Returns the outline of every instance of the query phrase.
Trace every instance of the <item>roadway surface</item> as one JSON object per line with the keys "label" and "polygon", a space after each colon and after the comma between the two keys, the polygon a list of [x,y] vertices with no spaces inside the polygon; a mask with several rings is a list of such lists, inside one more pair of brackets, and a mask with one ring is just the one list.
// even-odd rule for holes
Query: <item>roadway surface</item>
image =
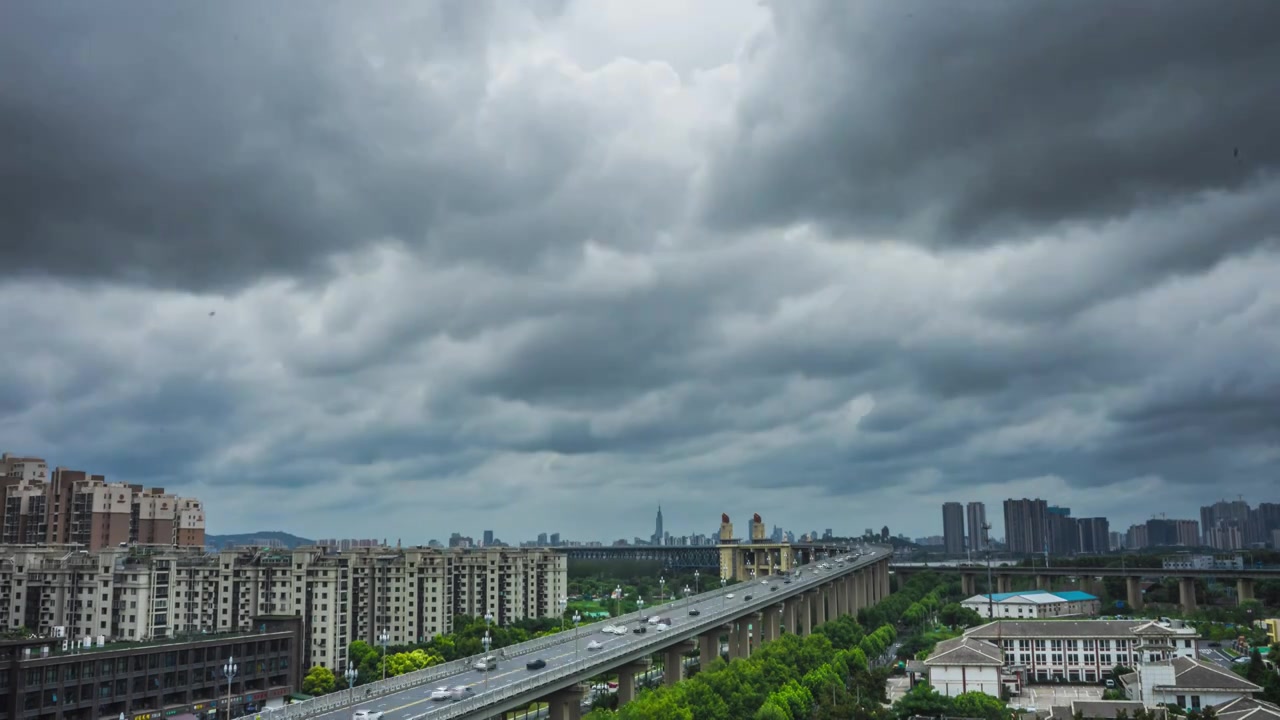
{"label": "roadway surface", "polygon": [[[500,657],[497,669],[486,672],[471,669],[415,687],[361,702],[362,689],[358,687],[346,692],[354,693],[353,703],[344,708],[313,716],[309,720],[350,720],[355,710],[377,710],[383,713],[381,720],[404,720],[425,714],[428,719],[451,704],[451,700],[433,701],[430,696],[437,688],[466,686],[479,697],[592,655],[587,645],[592,641],[601,643],[604,650],[640,644],[653,639],[654,626],[650,625],[646,634],[634,634],[635,623],[628,624],[626,636],[604,634],[601,629],[612,622],[605,620],[551,636],[564,638],[560,643],[536,652],[518,655],[507,660],[501,659],[498,648],[491,653]],[[845,565],[836,565],[833,560],[823,560],[798,567],[791,573],[792,585],[785,585],[782,578],[736,584],[645,609],[646,615],[659,615],[671,621],[673,631],[690,621],[689,610],[698,609],[702,614],[743,603],[745,594],[753,595],[753,603],[774,592],[768,586],[775,585],[789,590],[824,583],[850,565],[861,565],[887,556],[888,552],[865,548],[862,558],[848,558]],[[546,660],[546,668],[528,671],[525,664],[535,659]],[[831,563],[832,569],[821,571],[814,570],[820,562]],[[520,645],[506,647],[511,654],[519,653]]]}
{"label": "roadway surface", "polygon": [[1200,659],[1204,661],[1210,662],[1223,668],[1230,669],[1235,666],[1232,658],[1222,651],[1222,643],[1202,640],[1197,642],[1197,652]]}

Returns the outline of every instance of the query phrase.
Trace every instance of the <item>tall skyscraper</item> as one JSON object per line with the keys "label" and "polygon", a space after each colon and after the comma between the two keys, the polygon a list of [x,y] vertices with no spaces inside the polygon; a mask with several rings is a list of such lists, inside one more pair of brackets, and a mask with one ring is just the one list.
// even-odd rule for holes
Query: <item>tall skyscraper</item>
{"label": "tall skyscraper", "polygon": [[483,533],[483,545],[486,547],[492,547],[494,543],[494,530],[484,530]]}
{"label": "tall skyscraper", "polygon": [[946,553],[956,555],[963,554],[965,546],[964,529],[965,518],[964,507],[960,502],[947,502],[942,505],[944,548]]}
{"label": "tall skyscraper", "polygon": [[975,551],[986,551],[989,547],[988,532],[986,528],[985,504],[981,502],[969,502],[967,506],[968,544],[969,549]]}
{"label": "tall skyscraper", "polygon": [[652,538],[652,544],[657,545],[663,545],[665,534],[664,535],[663,515],[659,504],[657,512],[655,526],[655,532]]}
{"label": "tall skyscraper", "polygon": [[1013,554],[1027,554],[1040,553],[1045,550],[1048,527],[1048,506],[1045,500],[1033,499],[1023,499],[1007,499],[1004,503],[1004,513],[1006,541],[1009,552]]}

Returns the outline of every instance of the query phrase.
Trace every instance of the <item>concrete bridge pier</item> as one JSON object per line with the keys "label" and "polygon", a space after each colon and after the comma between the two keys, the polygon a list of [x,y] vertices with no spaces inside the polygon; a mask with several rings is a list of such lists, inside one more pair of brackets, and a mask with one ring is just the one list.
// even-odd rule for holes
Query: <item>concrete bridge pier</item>
{"label": "concrete bridge pier", "polygon": [[976,588],[975,576],[970,573],[963,573],[961,577],[962,591],[962,595],[966,598],[971,597],[977,593]]}
{"label": "concrete bridge pier", "polygon": [[832,582],[832,587],[835,599],[836,617],[849,614],[849,600],[847,593],[846,585],[843,579],[838,579]]}
{"label": "concrete bridge pier", "polygon": [[1039,590],[1052,591],[1052,584],[1050,578],[1046,575],[1037,574],[1035,577],[1035,589]]}
{"label": "concrete bridge pier", "polygon": [[736,619],[727,626],[727,635],[726,642],[727,646],[728,662],[744,657],[742,650],[739,646],[739,625],[745,622],[741,619]]}
{"label": "concrete bridge pier", "polygon": [[1179,596],[1181,608],[1184,613],[1190,613],[1195,611],[1197,606],[1196,595],[1196,583],[1194,578],[1184,577],[1179,579]]}
{"label": "concrete bridge pier", "polygon": [[1007,593],[1012,592],[1012,578],[1008,575],[996,575],[997,593]]}
{"label": "concrete bridge pier", "polygon": [[636,692],[635,676],[646,671],[649,666],[645,663],[636,662],[623,665],[618,668],[618,687],[617,692],[619,707],[634,700]]}
{"label": "concrete bridge pier", "polygon": [[555,692],[543,700],[548,703],[548,714],[549,720],[581,720],[581,707],[585,690],[582,686],[578,685]]}
{"label": "concrete bridge pier", "polygon": [[780,629],[781,615],[784,608],[782,604],[766,608],[762,613],[761,630],[761,643],[766,642],[771,642],[777,640],[780,635]]}
{"label": "concrete bridge pier", "polygon": [[720,636],[727,631],[732,633],[732,625],[721,627],[698,637],[700,671],[707,669],[715,659],[720,657]]}
{"label": "concrete bridge pier", "polygon": [[738,639],[738,653],[737,657],[748,658],[753,650],[752,643],[752,632],[759,633],[760,613],[751,613],[739,618],[737,631]]}
{"label": "concrete bridge pier", "polygon": [[802,601],[796,598],[788,598],[784,603],[784,612],[782,622],[787,632],[794,634],[800,635],[801,631],[799,625],[800,614],[803,608]]}
{"label": "concrete bridge pier", "polygon": [[684,641],[663,650],[663,684],[669,687],[674,685],[684,678],[684,653],[694,648],[694,641]]}
{"label": "concrete bridge pier", "polygon": [[1138,576],[1130,576],[1126,578],[1126,596],[1127,604],[1132,608],[1136,610],[1141,610],[1144,606],[1143,597],[1141,587],[1141,578]]}
{"label": "concrete bridge pier", "polygon": [[856,615],[861,608],[858,600],[856,583],[853,575],[848,575],[842,581],[845,587],[846,597],[848,598],[849,614]]}
{"label": "concrete bridge pier", "polygon": [[1238,603],[1242,604],[1255,600],[1254,581],[1248,578],[1239,578],[1237,581],[1237,589]]}

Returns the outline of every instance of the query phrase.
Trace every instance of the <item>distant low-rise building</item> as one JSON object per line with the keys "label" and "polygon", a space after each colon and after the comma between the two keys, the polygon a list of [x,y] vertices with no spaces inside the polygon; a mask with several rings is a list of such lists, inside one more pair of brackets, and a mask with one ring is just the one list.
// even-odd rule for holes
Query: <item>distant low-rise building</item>
{"label": "distant low-rise building", "polygon": [[[304,621],[300,616],[254,617],[252,632],[198,635],[145,643],[108,643],[95,638],[75,643],[68,638],[25,638],[0,641],[0,720],[35,717],[44,720],[92,720],[122,717],[138,720],[212,720],[220,715],[236,717],[283,705],[290,696],[300,691],[304,668],[300,652],[303,645]],[[233,656],[239,668],[229,689],[220,668]]]}
{"label": "distant low-rise building", "polygon": [[1241,570],[1244,565],[1243,557],[1239,555],[1222,555],[1218,556],[1198,554],[1178,554],[1166,556],[1162,559],[1162,568],[1168,570]]}
{"label": "distant low-rise building", "polygon": [[1093,616],[1099,613],[1101,606],[1099,598],[1084,592],[1074,591],[1051,592],[1040,590],[1031,590],[1022,592],[999,593],[992,595],[979,594],[971,597],[961,602],[963,607],[970,609],[987,618],[1036,619],[1077,616]]}
{"label": "distant low-rise building", "polygon": [[997,620],[966,631],[965,637],[998,643],[1005,654],[1006,666],[1025,676],[1025,682],[1098,682],[1116,666],[1134,667],[1177,657],[1195,657],[1197,633],[1193,628],[1147,621],[1105,620]]}
{"label": "distant low-rise building", "polygon": [[1175,657],[1168,660],[1141,664],[1135,671],[1120,679],[1128,697],[1149,706],[1163,705],[1180,707],[1187,711],[1200,711],[1207,707],[1225,706],[1235,701],[1251,698],[1252,693],[1260,692],[1262,688],[1227,669],[1189,657]]}

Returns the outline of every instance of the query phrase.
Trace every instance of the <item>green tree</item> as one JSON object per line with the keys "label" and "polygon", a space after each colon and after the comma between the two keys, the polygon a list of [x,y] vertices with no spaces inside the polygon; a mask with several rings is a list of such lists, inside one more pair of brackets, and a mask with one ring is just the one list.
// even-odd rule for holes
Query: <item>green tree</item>
{"label": "green tree", "polygon": [[938,614],[940,623],[953,627],[965,628],[974,627],[982,624],[986,621],[976,611],[962,606],[958,603],[949,603],[941,608]]}
{"label": "green tree", "polygon": [[314,666],[307,673],[303,680],[302,692],[311,695],[323,695],[332,692],[336,685],[336,679],[331,669],[321,666]]}
{"label": "green tree", "polygon": [[913,716],[938,717],[953,714],[953,705],[951,699],[937,692],[927,683],[922,683],[912,688],[897,701],[892,706],[893,715],[900,720],[905,720]]}
{"label": "green tree", "polygon": [[771,698],[764,703],[759,709],[754,716],[754,720],[793,720],[794,716],[786,709],[778,704]]}
{"label": "green tree", "polygon": [[1009,711],[1005,703],[999,699],[981,692],[974,691],[960,694],[951,699],[954,713],[965,718],[983,718],[987,720],[998,720],[1009,717]]}

